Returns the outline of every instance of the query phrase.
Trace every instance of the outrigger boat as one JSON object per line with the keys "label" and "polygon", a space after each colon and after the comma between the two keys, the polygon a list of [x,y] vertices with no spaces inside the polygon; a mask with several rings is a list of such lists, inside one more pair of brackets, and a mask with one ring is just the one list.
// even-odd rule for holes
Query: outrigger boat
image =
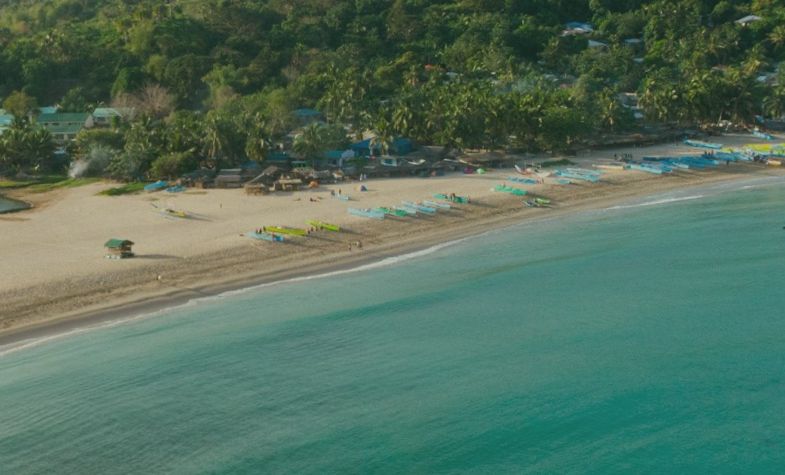
{"label": "outrigger boat", "polygon": [[437,210],[435,208],[415,203],[407,201],[403,201],[402,203],[404,206],[412,208],[420,212],[428,214],[435,214]]}
{"label": "outrigger boat", "polygon": [[168,183],[165,181],[161,180],[144,186],[144,190],[148,192],[150,192],[159,191],[168,187]]}
{"label": "outrigger boat", "polygon": [[508,175],[507,180],[517,183],[526,184],[538,184],[538,180],[537,180],[533,178],[519,177],[513,176],[509,176]]}
{"label": "outrigger boat", "polygon": [[394,210],[403,212],[404,213],[408,216],[416,216],[418,211],[414,208],[406,206],[402,206],[400,207],[395,207]]}
{"label": "outrigger boat", "polygon": [[333,195],[333,197],[339,200],[344,201],[348,201],[350,200],[350,196],[349,195],[337,194],[335,195]]}
{"label": "outrigger boat", "polygon": [[719,143],[704,142],[704,141],[686,139],[684,142],[686,145],[699,148],[704,148],[718,150],[722,149],[723,145]]}
{"label": "outrigger boat", "polygon": [[467,204],[470,202],[468,197],[453,195],[449,195],[441,193],[438,193],[433,195],[434,198],[460,204]]}
{"label": "outrigger boat", "polygon": [[317,229],[338,232],[340,231],[340,226],[316,220],[308,220],[307,224]]}
{"label": "outrigger boat", "polygon": [[447,209],[451,209],[451,205],[447,203],[443,203],[427,200],[423,200],[423,204],[430,207],[437,208]]}
{"label": "outrigger boat", "polygon": [[299,236],[303,237],[308,235],[308,231],[304,229],[274,226],[266,226],[262,228],[262,232],[272,233],[283,234],[295,236]]}
{"label": "outrigger boat", "polygon": [[500,192],[508,193],[512,194],[516,196],[523,196],[527,194],[526,190],[521,189],[512,187],[505,185],[496,185],[493,189],[493,191]]}
{"label": "outrigger boat", "polygon": [[367,208],[348,208],[348,212],[353,215],[368,218],[374,219],[383,220],[385,215],[384,212]]}
{"label": "outrigger boat", "polygon": [[257,232],[253,231],[245,233],[245,236],[258,240],[263,240],[271,242],[284,242],[284,237],[281,235],[274,234],[266,232]]}
{"label": "outrigger boat", "polygon": [[374,211],[379,211],[387,215],[401,217],[405,217],[410,214],[404,210],[400,210],[395,208],[383,207],[373,208]]}
{"label": "outrigger boat", "polygon": [[766,140],[773,140],[774,137],[770,134],[764,132],[758,131],[760,130],[754,129],[752,133],[753,136]]}

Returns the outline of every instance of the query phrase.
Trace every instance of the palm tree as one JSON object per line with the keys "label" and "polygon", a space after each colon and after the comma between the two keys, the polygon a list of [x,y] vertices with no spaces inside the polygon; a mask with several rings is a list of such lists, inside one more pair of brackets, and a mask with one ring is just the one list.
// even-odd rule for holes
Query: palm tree
{"label": "palm tree", "polygon": [[295,151],[305,159],[311,161],[311,165],[314,166],[319,154],[325,150],[325,140],[324,127],[315,123],[309,125],[304,128],[301,134],[296,137],[293,146]]}

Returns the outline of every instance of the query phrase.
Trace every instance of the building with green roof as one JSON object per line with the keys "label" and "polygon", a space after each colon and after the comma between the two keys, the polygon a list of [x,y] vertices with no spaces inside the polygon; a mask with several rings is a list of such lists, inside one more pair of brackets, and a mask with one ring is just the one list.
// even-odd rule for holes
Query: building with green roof
{"label": "building with green roof", "polygon": [[75,139],[77,134],[84,128],[89,128],[94,125],[92,117],[89,113],[83,113],[48,113],[40,114],[37,119],[37,123],[43,127],[51,133],[55,143],[59,145],[63,145]]}

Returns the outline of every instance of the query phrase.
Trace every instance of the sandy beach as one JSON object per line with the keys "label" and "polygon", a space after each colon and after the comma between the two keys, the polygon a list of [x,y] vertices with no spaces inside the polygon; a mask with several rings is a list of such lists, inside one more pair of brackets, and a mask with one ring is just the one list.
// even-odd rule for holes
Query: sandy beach
{"label": "sandy beach", "polygon": [[[363,182],[369,191],[358,192],[359,181],[326,186],[313,190],[257,196],[247,196],[242,190],[192,190],[175,195],[155,193],[110,197],[96,195],[114,184],[102,183],[38,194],[21,191],[9,196],[32,202],[34,209],[0,216],[0,298],[5,303],[0,311],[0,343],[102,319],[143,312],[232,289],[293,277],[355,266],[530,219],[552,217],[587,209],[598,209],[638,197],[683,188],[745,178],[785,174],[779,167],[740,163],[703,171],[685,170],[662,176],[632,171],[606,170],[598,184],[583,183],[567,185],[545,184],[524,187],[531,193],[553,199],[552,208],[526,208],[519,197],[490,191],[495,184],[504,183],[513,170],[496,170],[483,175],[449,174],[443,177],[382,179]],[[347,207],[395,206],[403,200],[420,201],[440,192],[471,196],[472,204],[459,206],[431,217],[393,218],[378,222],[348,215]],[[293,238],[284,243],[258,242],[242,236],[244,232],[270,225],[305,227],[309,218],[342,225],[344,232],[319,231],[306,238]],[[640,148],[595,151],[569,158],[585,169],[598,160],[612,158],[614,154],[631,153],[636,156],[699,151],[672,144]],[[134,240],[135,259],[113,260],[104,258],[103,244],[109,237]],[[164,217],[156,207],[186,210],[193,218],[179,219]],[[747,135],[722,137],[725,144],[756,142]],[[331,198],[331,190],[352,196],[349,203]],[[362,250],[348,244],[357,241],[363,242]]]}

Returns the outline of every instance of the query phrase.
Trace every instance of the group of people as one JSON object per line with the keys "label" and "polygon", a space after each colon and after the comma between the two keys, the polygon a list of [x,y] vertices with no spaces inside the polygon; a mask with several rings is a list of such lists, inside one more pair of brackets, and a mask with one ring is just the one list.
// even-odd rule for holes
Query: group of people
{"label": "group of people", "polygon": [[348,250],[351,252],[353,248],[353,247],[357,247],[360,251],[361,250],[363,249],[363,245],[361,241],[357,240],[359,241],[349,242],[348,246]]}

